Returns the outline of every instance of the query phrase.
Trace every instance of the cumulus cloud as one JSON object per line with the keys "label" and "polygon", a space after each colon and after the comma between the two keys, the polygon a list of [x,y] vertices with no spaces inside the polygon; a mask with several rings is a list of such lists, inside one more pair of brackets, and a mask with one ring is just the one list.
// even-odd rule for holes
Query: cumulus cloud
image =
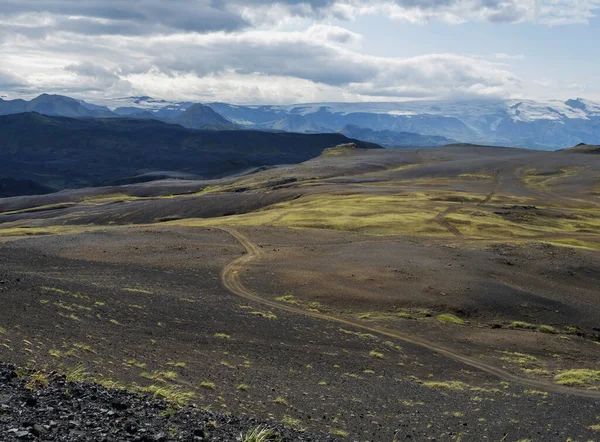
{"label": "cumulus cloud", "polygon": [[[362,53],[359,46],[360,36],[338,26],[316,25],[301,31],[256,30],[235,32],[183,33],[150,36],[146,38],[115,36],[83,36],[74,41],[62,34],[36,42],[30,41],[37,51],[55,55],[46,59],[46,64],[35,66],[36,75],[30,75],[29,83],[33,89],[56,88],[62,90],[70,87],[74,92],[124,91],[140,91],[147,94],[196,97],[224,100],[222,95],[236,93],[234,101],[245,102],[275,96],[280,103],[282,92],[287,91],[289,102],[298,98],[290,84],[304,88],[303,97],[310,98],[316,90],[328,97],[340,99],[382,99],[436,97],[451,93],[482,95],[509,95],[519,89],[520,81],[505,66],[476,58],[452,54],[436,54],[407,58],[374,56]],[[13,47],[5,61],[16,68],[29,62],[25,56],[34,48]],[[202,84],[208,89],[199,90]]]}
{"label": "cumulus cloud", "polygon": [[38,17],[38,26],[22,26],[14,29],[24,32],[55,30],[64,30],[87,35],[140,35],[153,33],[235,31],[267,23],[277,23],[293,17],[317,18],[334,17],[347,19],[366,14],[384,13],[394,18],[411,22],[423,22],[435,20],[457,23],[472,21],[507,22],[538,21],[554,24],[584,22],[594,16],[594,10],[600,8],[600,0],[278,0],[155,0],[3,0],[0,4],[0,15],[8,26],[23,17]]}
{"label": "cumulus cloud", "polygon": [[493,55],[495,56],[494,57],[499,60],[524,60],[525,56],[522,54],[514,55],[503,53],[497,53]]}
{"label": "cumulus cloud", "polygon": [[534,80],[534,83],[539,86],[546,88],[549,88],[553,86],[554,84],[555,83],[551,80],[545,77],[542,77],[542,78]]}
{"label": "cumulus cloud", "polygon": [[0,88],[10,89],[19,87],[24,86],[24,81],[20,78],[13,74],[2,70],[0,70]]}
{"label": "cumulus cloud", "polygon": [[0,53],[3,61],[0,73],[0,89],[38,92],[47,91],[79,95],[139,93],[189,99],[274,102],[320,99],[359,100],[459,96],[509,96],[520,90],[521,82],[502,61],[525,59],[522,55],[497,54],[487,58],[447,53],[407,58],[375,56],[361,52],[362,36],[343,27],[329,24],[332,17],[348,21],[358,16],[379,14],[393,19],[417,23],[440,21],[457,24],[474,21],[514,23],[528,21],[551,24],[589,21],[600,4],[599,0],[217,0],[1,0],[0,5]]}

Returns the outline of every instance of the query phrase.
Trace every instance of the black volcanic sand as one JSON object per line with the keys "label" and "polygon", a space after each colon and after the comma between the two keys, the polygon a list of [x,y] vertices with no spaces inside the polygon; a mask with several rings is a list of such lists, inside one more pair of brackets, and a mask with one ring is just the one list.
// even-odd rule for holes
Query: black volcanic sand
{"label": "black volcanic sand", "polygon": [[[509,383],[417,345],[239,298],[224,289],[219,275],[227,264],[247,253],[229,233],[202,225],[230,225],[258,246],[259,256],[241,268],[240,282],[260,296],[296,308],[317,310],[375,327],[384,327],[426,340],[527,379],[539,379],[552,387],[556,375],[568,369],[598,369],[600,357],[600,156],[571,151],[547,152],[471,146],[451,146],[440,149],[365,151],[359,149],[334,151],[308,162],[215,181],[162,181],[117,187],[83,189],[48,195],[0,199],[0,361],[66,373],[79,366],[89,380],[108,385],[115,383],[136,390],[146,387],[175,388],[194,395],[193,402],[202,408],[343,439],[365,441],[420,440],[475,441],[587,441],[599,439],[600,400],[573,394],[558,394]],[[310,200],[341,196],[398,197],[392,206],[380,205],[372,230],[295,229],[294,218],[277,206],[271,219],[271,205],[286,201],[288,209]],[[464,325],[441,323],[436,316],[450,313],[464,320]],[[405,208],[414,212],[421,224],[397,216]],[[578,387],[590,394],[600,387],[598,380]],[[415,203],[401,195],[430,195]],[[384,223],[388,209],[398,221]],[[515,329],[515,320],[530,325]]]}
{"label": "black volcanic sand", "polygon": [[[568,369],[597,369],[600,355],[600,317],[599,288],[600,255],[594,251],[552,246],[537,242],[505,245],[492,242],[461,247],[414,237],[376,237],[336,232],[280,229],[264,227],[237,228],[254,240],[261,250],[261,258],[249,265],[243,279],[246,286],[268,298],[281,300],[308,308],[314,303],[319,310],[358,320],[367,325],[379,325],[404,331],[444,345],[462,354],[491,361],[520,375],[541,377],[552,383],[555,374]],[[435,317],[442,314],[453,314],[466,322],[463,326],[440,323]],[[544,333],[537,329],[538,324],[553,327],[553,333]],[[532,329],[514,327],[516,321],[532,324]],[[533,359],[526,363],[514,356],[515,352]]]}
{"label": "black volcanic sand", "polygon": [[[26,366],[66,371],[81,364],[92,378],[116,381],[125,385],[173,385],[195,394],[194,402],[200,407],[263,421],[306,428],[311,432],[355,440],[406,440],[518,441],[526,438],[545,441],[592,440],[597,434],[587,427],[597,424],[598,400],[567,395],[536,392],[497,379],[419,347],[363,333],[337,324],[253,305],[223,290],[218,274],[225,264],[245,252],[230,235],[214,229],[164,227],[148,228],[130,227],[69,236],[48,236],[5,243],[0,250],[1,274],[0,295],[3,301],[0,359]],[[261,275],[252,276],[270,280],[274,276],[266,267]],[[454,382],[443,387],[429,382]]]}

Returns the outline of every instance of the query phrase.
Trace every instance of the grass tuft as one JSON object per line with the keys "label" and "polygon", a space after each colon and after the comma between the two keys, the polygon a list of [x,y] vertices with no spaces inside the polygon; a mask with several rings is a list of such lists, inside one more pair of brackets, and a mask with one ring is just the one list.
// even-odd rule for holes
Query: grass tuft
{"label": "grass tuft", "polygon": [[543,391],[535,390],[525,390],[524,393],[530,395],[536,395],[544,397],[548,397],[548,393]]}
{"label": "grass tuft", "polygon": [[290,294],[283,296],[275,298],[275,301],[288,303],[291,304],[295,305],[299,304],[298,302],[293,295],[288,295]]}
{"label": "grass tuft", "polygon": [[165,383],[178,377],[177,373],[173,371],[159,371],[155,370],[151,372],[144,372],[140,373],[140,376],[147,379],[163,382]]}
{"label": "grass tuft", "polygon": [[254,428],[249,430],[248,430],[246,434],[240,433],[241,442],[281,442],[283,439],[275,432],[267,427],[258,426]]}
{"label": "grass tuft", "polygon": [[554,328],[554,327],[546,325],[540,325],[538,328],[539,331],[543,333],[554,334],[556,333],[556,330]]}
{"label": "grass tuft", "polygon": [[375,351],[376,350],[371,350],[369,354],[371,356],[380,359],[384,359],[385,357],[385,355],[383,353]]}
{"label": "grass tuft", "polygon": [[48,352],[50,356],[56,357],[59,358],[63,356],[62,352],[60,350],[56,349],[50,349]]}
{"label": "grass tuft", "polygon": [[183,368],[186,367],[186,363],[184,362],[179,362],[171,361],[167,363],[167,365],[172,366],[179,368]]}
{"label": "grass tuft", "polygon": [[183,390],[178,386],[169,385],[161,386],[151,385],[147,387],[143,387],[139,389],[142,392],[147,392],[152,393],[154,398],[161,398],[176,405],[181,405],[181,406],[189,404],[195,397],[195,394],[192,392],[188,392]]}
{"label": "grass tuft", "polygon": [[460,325],[464,325],[465,321],[457,316],[456,316],[452,314],[442,314],[437,316],[437,320],[443,323],[450,323]]}
{"label": "grass tuft", "polygon": [[82,382],[88,380],[89,374],[85,370],[83,365],[79,364],[77,366],[67,370],[65,373],[66,380],[69,382]]}
{"label": "grass tuft", "polygon": [[433,381],[425,381],[421,384],[427,387],[438,390],[455,391],[464,391],[467,385],[459,381],[441,381],[437,382]]}
{"label": "grass tuft", "polygon": [[271,312],[254,311],[250,313],[251,315],[262,317],[271,320],[276,320],[277,318],[277,316]]}
{"label": "grass tuft", "polygon": [[199,387],[207,389],[214,390],[215,386],[216,385],[212,382],[208,381],[202,381],[201,383],[200,381]]}
{"label": "grass tuft", "polygon": [[596,382],[600,382],[600,371],[596,370],[586,369],[571,369],[563,372],[555,376],[555,382],[561,385],[572,386],[584,386]]}
{"label": "grass tuft", "polygon": [[331,429],[329,432],[329,434],[336,436],[343,437],[347,437],[350,433],[344,430],[338,429]]}
{"label": "grass tuft", "polygon": [[283,397],[280,396],[276,398],[272,401],[275,403],[283,405],[289,405],[288,400]]}
{"label": "grass tuft", "polygon": [[526,322],[520,321],[513,321],[509,326],[510,328],[517,329],[536,329],[536,326],[532,324]]}
{"label": "grass tuft", "polygon": [[49,384],[49,378],[47,374],[39,371],[33,374],[25,385],[25,388],[31,391],[36,391],[41,388],[46,388]]}

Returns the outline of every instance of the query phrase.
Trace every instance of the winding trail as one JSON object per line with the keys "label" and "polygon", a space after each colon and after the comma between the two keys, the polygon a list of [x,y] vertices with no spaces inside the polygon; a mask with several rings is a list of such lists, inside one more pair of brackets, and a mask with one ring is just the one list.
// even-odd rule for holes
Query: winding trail
{"label": "winding trail", "polygon": [[600,399],[600,391],[574,389],[534,379],[520,377],[499,367],[493,366],[474,358],[457,353],[451,349],[429,341],[394,330],[381,327],[372,326],[350,319],[306,310],[289,305],[285,305],[270,299],[264,298],[247,288],[242,283],[240,277],[243,268],[261,256],[260,248],[245,235],[229,227],[213,227],[220,230],[226,232],[236,239],[246,250],[245,254],[229,263],[222,271],[221,277],[224,287],[233,294],[242,298],[276,309],[313,318],[337,323],[407,342],[427,349],[453,360],[482,371],[496,377],[522,386],[554,393],[591,398]]}
{"label": "winding trail", "polygon": [[489,203],[499,190],[502,183],[502,177],[501,177],[499,169],[495,169],[494,174],[494,186],[491,192],[481,201],[476,205],[481,206],[482,206],[488,203]]}
{"label": "winding trail", "polygon": [[[461,231],[449,222],[446,216],[458,210],[461,206],[455,203],[436,215],[433,220],[446,229],[454,235],[458,237],[462,237],[463,235]],[[481,201],[477,203],[477,206],[482,206],[490,202],[499,190],[502,183],[502,177],[500,176],[499,169],[494,170],[494,186],[492,190]]]}

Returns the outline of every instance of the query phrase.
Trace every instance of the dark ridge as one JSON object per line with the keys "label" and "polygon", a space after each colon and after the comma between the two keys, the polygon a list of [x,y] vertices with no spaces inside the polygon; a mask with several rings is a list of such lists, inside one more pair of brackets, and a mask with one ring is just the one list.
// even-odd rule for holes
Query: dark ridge
{"label": "dark ridge", "polygon": [[559,150],[562,152],[580,153],[589,154],[600,154],[600,145],[589,145],[584,143],[580,143],[580,144],[570,148]]}
{"label": "dark ridge", "polygon": [[0,198],[24,195],[41,195],[54,192],[54,190],[48,187],[41,185],[33,180],[23,179],[17,179],[4,177],[0,177]]}
{"label": "dark ridge", "polygon": [[[108,118],[103,119],[54,117],[32,112],[0,116],[0,175],[19,180],[32,180],[45,187],[57,189],[89,187],[159,171],[185,172],[203,178],[214,178],[256,167],[299,163],[319,156],[325,149],[354,141],[341,134],[311,134],[277,133],[243,130],[226,131],[210,130],[199,131],[150,119]],[[380,148],[374,144],[356,141],[361,148]]]}

